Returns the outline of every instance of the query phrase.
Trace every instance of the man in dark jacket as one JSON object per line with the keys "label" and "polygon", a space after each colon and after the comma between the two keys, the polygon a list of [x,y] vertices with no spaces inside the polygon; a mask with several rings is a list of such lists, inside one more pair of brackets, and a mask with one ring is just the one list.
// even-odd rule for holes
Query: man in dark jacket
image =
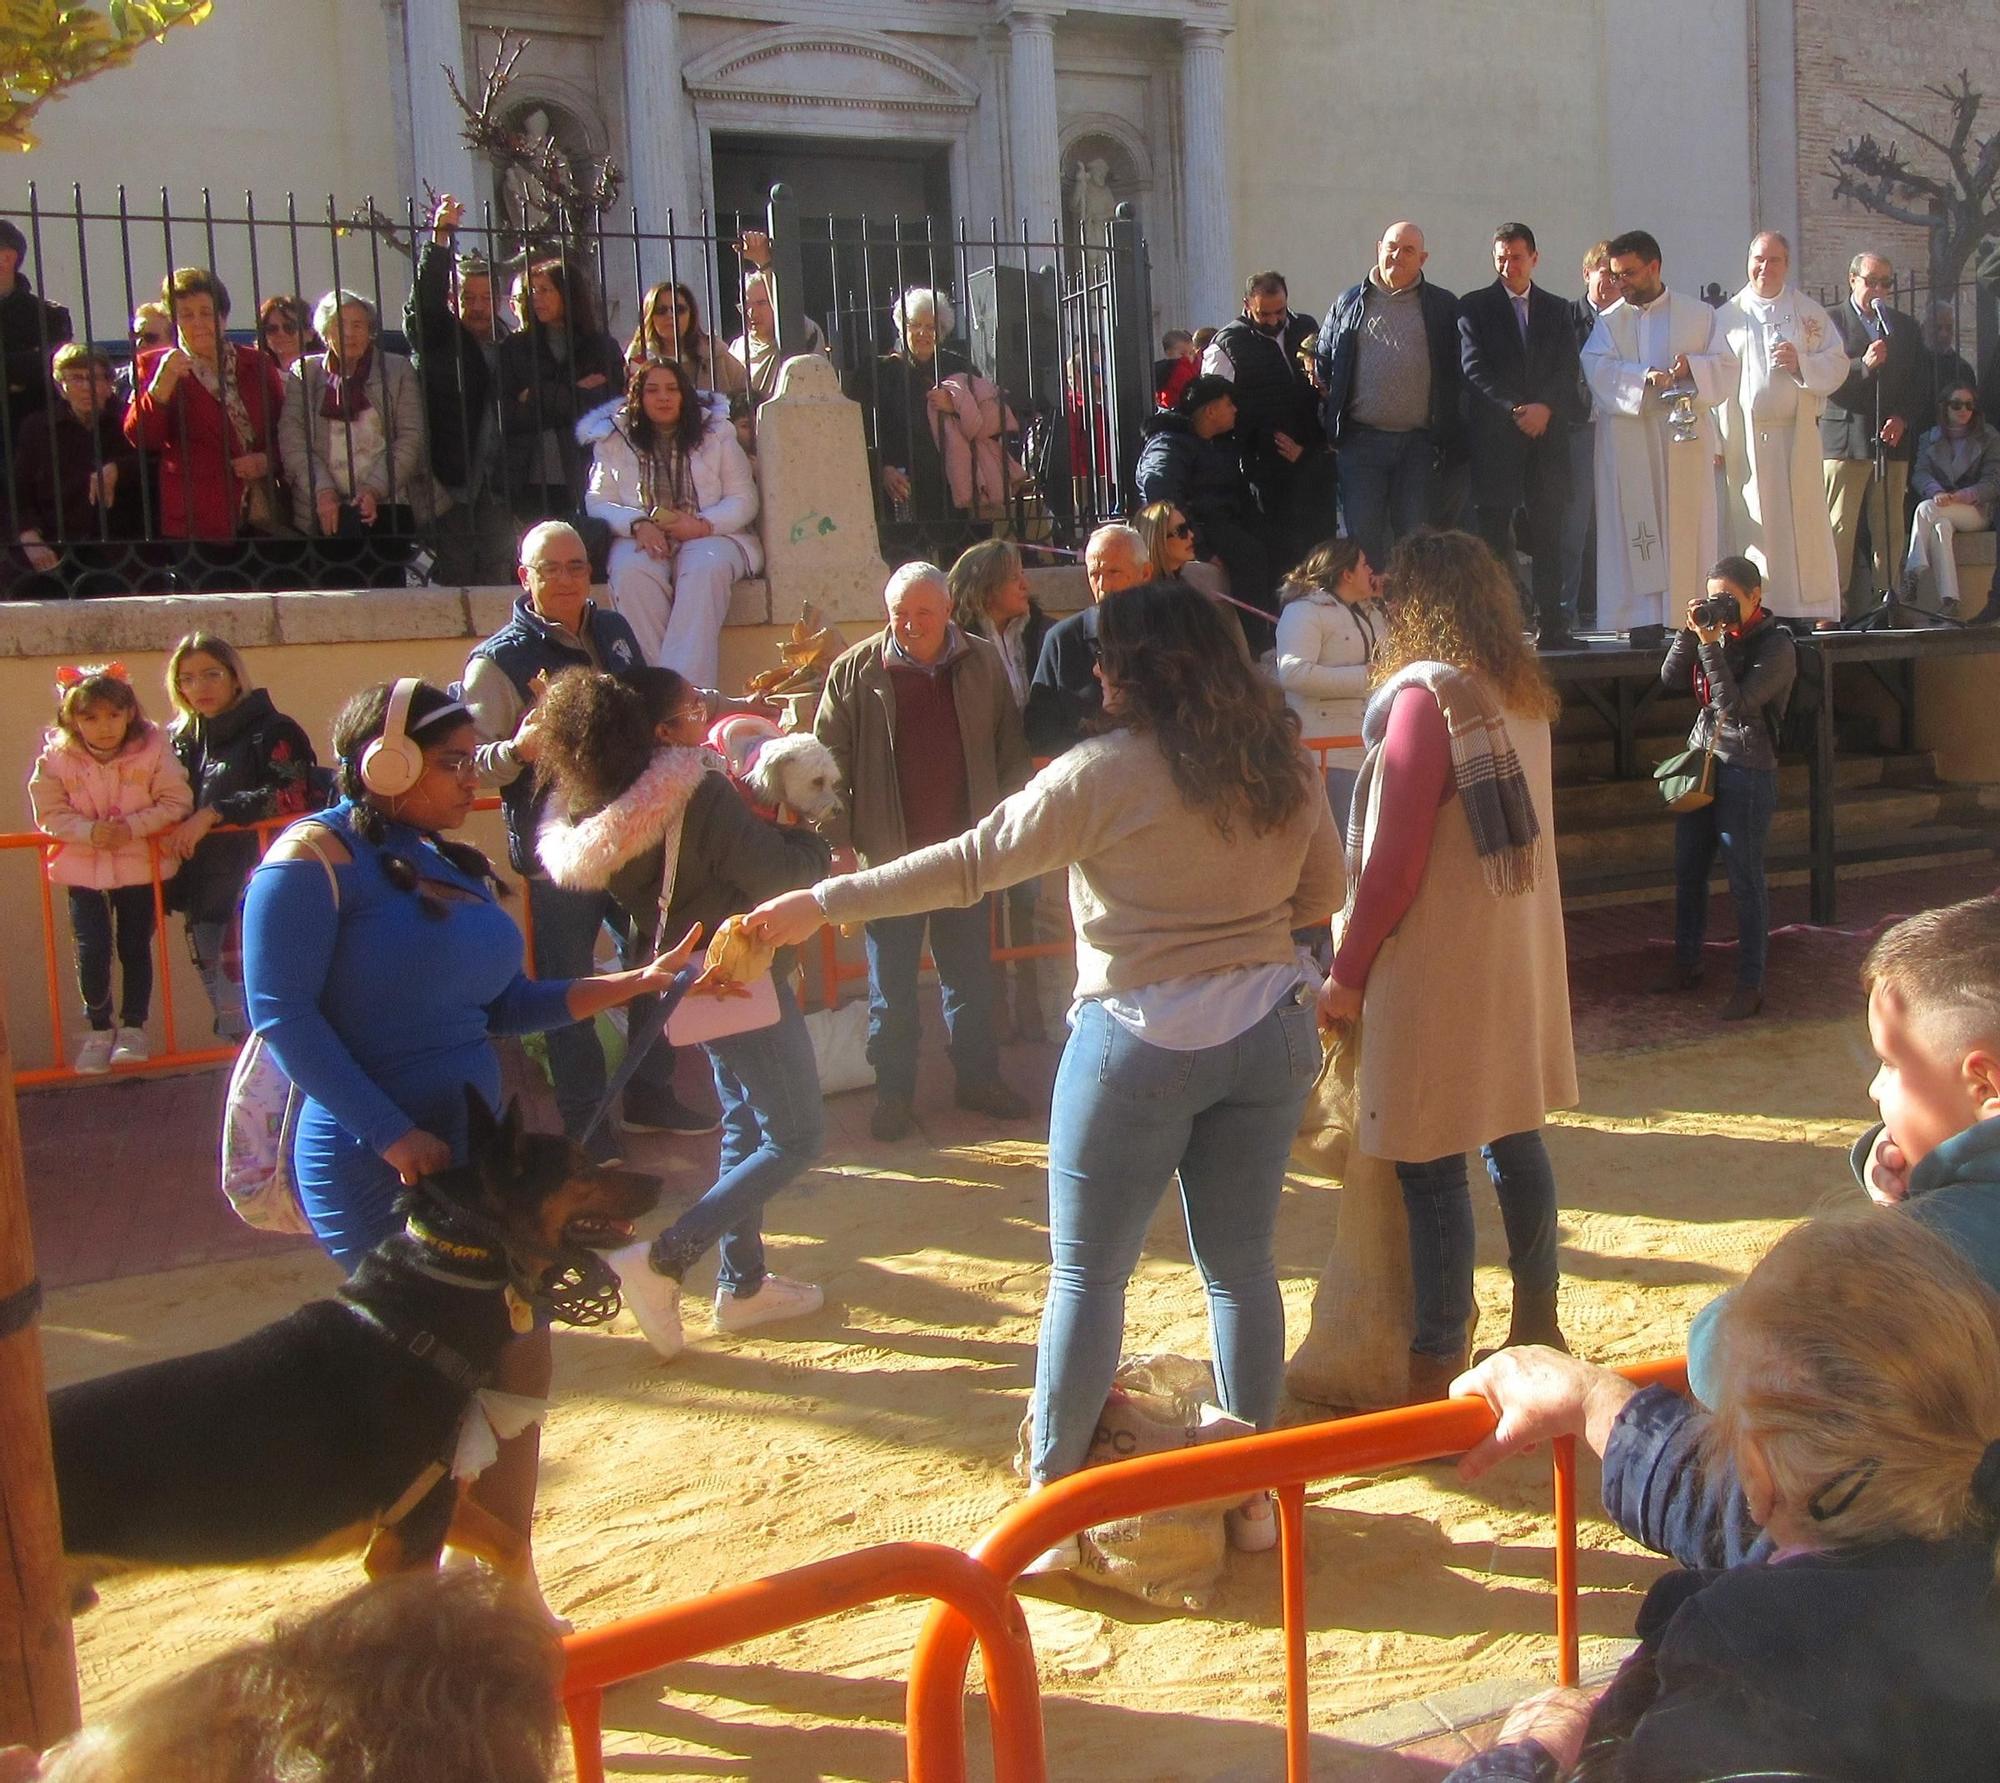
{"label": "man in dark jacket", "polygon": [[1098,527],[1087,542],[1084,561],[1093,604],[1060,620],[1047,631],[1033,672],[1022,719],[1029,748],[1036,757],[1059,755],[1082,741],[1086,726],[1102,712],[1102,684],[1097,680],[1099,604],[1114,594],[1154,579],[1155,571],[1143,537],[1134,528],[1115,522]]}
{"label": "man in dark jacket", "polygon": [[1460,302],[1458,325],[1467,408],[1473,497],[1480,533],[1520,580],[1514,533],[1516,512],[1525,513],[1524,541],[1532,561],[1532,605],[1541,649],[1573,647],[1574,612],[1564,602],[1561,553],[1562,523],[1569,495],[1569,432],[1580,408],[1580,349],[1569,304],[1532,282],[1538,254],[1531,228],[1513,221],[1494,232],[1493,256],[1498,276],[1492,286],[1467,294]]}
{"label": "man in dark jacket", "polygon": [[1585,615],[1594,616],[1596,603],[1595,486],[1595,428],[1592,399],[1580,368],[1580,350],[1594,331],[1598,315],[1621,300],[1621,288],[1610,266],[1609,240],[1596,242],[1583,258],[1584,293],[1568,304],[1579,360],[1576,417],[1568,431],[1569,488],[1561,541],[1564,609],[1575,624]]}
{"label": "man in dark jacket", "polygon": [[1371,563],[1383,565],[1395,540],[1437,519],[1443,464],[1460,450],[1460,347],[1455,294],[1426,280],[1421,270],[1428,257],[1421,229],[1407,221],[1391,225],[1378,245],[1378,263],[1366,279],[1345,291],[1324,320],[1314,351],[1324,396],[1324,426],[1338,454],[1340,502],[1346,532],[1360,542]]}
{"label": "man in dark jacket", "polygon": [[1288,568],[1336,530],[1336,497],[1333,459],[1319,417],[1319,402],[1305,359],[1316,333],[1313,317],[1291,310],[1283,274],[1265,270],[1248,279],[1243,312],[1220,330],[1203,355],[1202,372],[1227,379],[1234,385],[1242,466],[1259,502],[1261,539],[1274,572]]}
{"label": "man in dark jacket", "polygon": [[[1888,306],[1896,284],[1893,266],[1882,256],[1863,251],[1850,262],[1849,300],[1828,310],[1850,357],[1850,375],[1827,400],[1820,421],[1823,462],[1845,612],[1851,615],[1867,605],[1868,593],[1895,587],[1903,538],[1909,469],[1917,437],[1932,421],[1928,399],[1929,357],[1915,319]],[[1865,517],[1873,560],[1873,580],[1857,590],[1854,573],[1857,536]],[[1879,442],[1885,473],[1878,487],[1875,472]]]}
{"label": "man in dark jacket", "polygon": [[[1224,378],[1203,374],[1185,385],[1174,411],[1161,410],[1148,423],[1134,479],[1141,504],[1166,503],[1178,508],[1194,530],[1196,551],[1205,559],[1219,559],[1229,574],[1231,594],[1275,616],[1276,602],[1270,559],[1256,528],[1256,498],[1242,470],[1238,444],[1240,429],[1234,386]],[[1245,628],[1254,653],[1272,643],[1273,626],[1245,615]]]}
{"label": "man in dark jacket", "polygon": [[491,267],[483,260],[455,255],[456,233],[463,218],[463,204],[449,193],[438,198],[429,237],[419,251],[415,280],[404,307],[404,327],[424,391],[432,470],[452,502],[442,515],[435,580],[446,585],[489,585],[512,579],[514,525],[500,468],[499,430],[495,416],[495,367],[505,328],[494,300]]}
{"label": "man in dark jacket", "polygon": [[[481,738],[475,761],[483,780],[500,788],[511,864],[526,883],[537,976],[550,979],[592,974],[597,932],[615,916],[609,891],[578,892],[556,885],[541,868],[534,845],[546,796],[532,769],[538,750],[534,708],[549,677],[576,665],[614,674],[643,666],[640,646],[623,616],[590,600],[590,565],[582,539],[568,523],[550,521],[530,529],[520,543],[518,575],[524,591],[506,625],[472,650],[462,692]],[[604,1097],[607,1082],[603,1052],[593,1023],[581,1022],[548,1033],[546,1043],[556,1099],[567,1132],[579,1135]],[[651,1049],[623,1094],[624,1125],[633,1130],[695,1134],[713,1131],[717,1120],[685,1107],[673,1093],[672,1050],[661,1043]],[[609,1121],[600,1125],[589,1144],[599,1163],[615,1160],[617,1145]],[[628,937],[636,961],[653,936]]]}
{"label": "man in dark jacket", "polygon": [[25,236],[11,220],[0,218],[0,354],[4,354],[4,402],[0,402],[0,483],[10,487],[0,490],[0,525],[10,534],[19,532],[19,520],[12,511],[11,474],[12,447],[26,418],[49,407],[51,391],[50,363],[55,349],[72,340],[71,318],[67,309],[38,298],[20,268],[28,250]]}

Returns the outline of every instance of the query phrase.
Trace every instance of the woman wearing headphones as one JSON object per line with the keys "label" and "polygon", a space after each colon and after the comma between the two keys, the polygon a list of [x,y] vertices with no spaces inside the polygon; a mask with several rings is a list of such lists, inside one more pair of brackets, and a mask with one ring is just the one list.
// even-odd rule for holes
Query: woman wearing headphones
{"label": "woman wearing headphones", "polygon": [[[698,929],[643,969],[564,981],[533,981],[524,976],[522,933],[500,905],[501,884],[480,850],[445,837],[466,820],[475,794],[476,727],[465,705],[428,683],[406,678],[357,693],[338,714],[333,731],[339,803],[283,832],[249,882],[243,920],[245,993],[251,1024],[304,1095],[291,1162],[301,1202],[323,1249],[348,1269],[403,1222],[395,1207],[401,1188],[464,1157],[467,1084],[498,1109],[502,1081],[490,1036],[552,1029],[666,988],[692,952]],[[479,1505],[525,1538],[530,1534],[538,1471],[539,1425],[502,1440],[497,1459],[470,1487]],[[506,1393],[546,1399],[553,1369],[548,1330],[539,1324],[504,1353],[495,1385]]]}
{"label": "woman wearing headphones", "polygon": [[401,1223],[393,1210],[401,1187],[454,1162],[465,1145],[464,1087],[470,1084],[498,1109],[501,1069],[488,1037],[556,1028],[664,988],[691,952],[694,936],[642,969],[568,981],[534,981],[524,976],[522,933],[500,904],[500,883],[480,850],[445,837],[466,820],[476,791],[474,722],[465,706],[434,686],[409,678],[363,690],[347,703],[333,726],[339,803],[283,832],[251,879],[244,910],[244,991],[253,1026],[305,1096],[292,1163],[301,1201],[323,1248],[348,1269]]}

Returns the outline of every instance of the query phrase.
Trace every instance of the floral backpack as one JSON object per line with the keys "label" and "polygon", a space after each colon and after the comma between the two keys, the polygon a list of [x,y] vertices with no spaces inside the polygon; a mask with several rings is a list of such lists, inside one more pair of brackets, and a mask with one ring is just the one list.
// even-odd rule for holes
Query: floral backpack
{"label": "floral backpack", "polygon": [[[312,1230],[301,1203],[292,1169],[293,1142],[304,1097],[260,1035],[253,1032],[240,1049],[228,1085],[221,1140],[221,1189],[234,1211],[248,1225],[274,1233],[311,1236]],[[297,839],[318,859],[326,874],[336,913],[340,904],[340,890],[333,866],[313,834],[320,824],[298,825]]]}

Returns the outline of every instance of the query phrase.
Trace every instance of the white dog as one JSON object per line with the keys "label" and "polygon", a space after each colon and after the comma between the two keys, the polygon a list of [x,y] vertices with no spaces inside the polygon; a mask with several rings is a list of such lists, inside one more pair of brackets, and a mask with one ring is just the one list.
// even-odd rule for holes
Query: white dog
{"label": "white dog", "polygon": [[838,768],[829,749],[810,733],[783,733],[771,721],[745,714],[720,720],[710,731],[707,743],[722,756],[731,777],[754,807],[783,818],[787,813],[814,827],[841,809]]}

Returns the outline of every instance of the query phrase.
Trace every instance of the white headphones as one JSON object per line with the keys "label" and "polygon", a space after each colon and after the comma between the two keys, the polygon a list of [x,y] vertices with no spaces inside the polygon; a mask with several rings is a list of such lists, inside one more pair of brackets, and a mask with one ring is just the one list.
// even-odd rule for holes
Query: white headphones
{"label": "white headphones", "polygon": [[360,759],[359,776],[364,788],[382,798],[398,798],[414,789],[426,769],[421,746],[408,733],[407,726],[410,704],[421,683],[418,678],[404,677],[394,682],[385,717],[383,734],[368,744]]}

